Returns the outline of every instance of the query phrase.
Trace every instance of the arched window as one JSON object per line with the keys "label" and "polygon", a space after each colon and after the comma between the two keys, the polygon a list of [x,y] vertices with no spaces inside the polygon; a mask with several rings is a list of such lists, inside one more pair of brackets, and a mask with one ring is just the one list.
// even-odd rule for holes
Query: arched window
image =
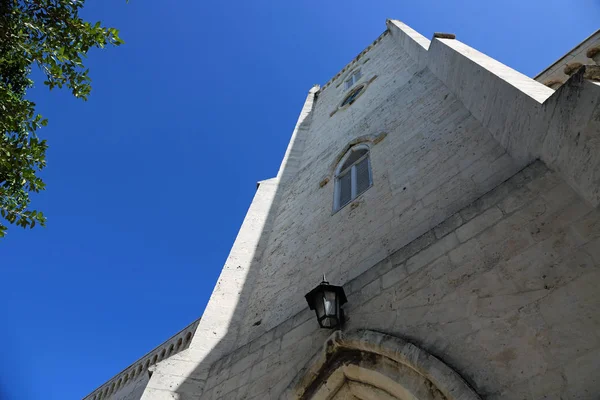
{"label": "arched window", "polygon": [[365,145],[357,145],[350,149],[342,159],[337,167],[335,177],[335,187],[334,210],[335,212],[353,200],[369,188],[372,184],[372,177],[369,153],[369,148]]}
{"label": "arched window", "polygon": [[144,366],[144,370],[147,370],[148,369],[150,364],[150,360],[147,360]]}
{"label": "arched window", "polygon": [[151,365],[152,363],[152,365],[156,364],[158,356],[158,355],[155,354],[152,359]]}
{"label": "arched window", "polygon": [[165,349],[163,349],[160,354],[159,360],[163,360],[165,356],[165,351],[166,353]]}
{"label": "arched window", "polygon": [[362,94],[366,86],[363,84],[361,84],[350,92],[344,99],[340,105],[340,107],[343,107],[348,106],[354,103],[358,97]]}
{"label": "arched window", "polygon": [[177,342],[176,350],[180,350],[182,345],[182,338],[179,338]]}
{"label": "arched window", "polygon": [[185,337],[185,342],[187,345],[190,341],[192,336],[192,333],[190,332],[188,332]]}
{"label": "arched window", "polygon": [[169,348],[167,355],[167,357],[171,356],[173,352],[174,346],[172,343],[171,346]]}

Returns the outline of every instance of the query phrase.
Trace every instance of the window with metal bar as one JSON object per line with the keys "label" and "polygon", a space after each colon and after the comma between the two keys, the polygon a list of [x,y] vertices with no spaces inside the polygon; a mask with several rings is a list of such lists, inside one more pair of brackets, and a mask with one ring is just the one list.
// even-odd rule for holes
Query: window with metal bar
{"label": "window with metal bar", "polygon": [[350,74],[345,81],[345,89],[347,90],[353,87],[359,80],[362,76],[361,71],[360,69],[357,69]]}
{"label": "window with metal bar", "polygon": [[349,150],[343,158],[336,170],[335,185],[334,212],[338,210],[353,200],[372,186],[372,174],[368,146],[360,145]]}

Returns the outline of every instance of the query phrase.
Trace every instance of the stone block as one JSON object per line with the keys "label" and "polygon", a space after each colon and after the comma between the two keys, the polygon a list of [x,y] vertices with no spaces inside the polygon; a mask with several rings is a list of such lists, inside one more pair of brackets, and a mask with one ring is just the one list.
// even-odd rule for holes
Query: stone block
{"label": "stone block", "polygon": [[254,353],[260,350],[260,348],[264,346],[268,343],[272,341],[274,336],[274,331],[273,329],[263,334],[256,339],[251,342],[249,348],[249,353]]}
{"label": "stone block", "polygon": [[318,324],[316,319],[310,319],[283,335],[281,345],[281,349],[285,349],[289,346],[296,344],[299,340],[308,336],[313,332],[319,328]]}
{"label": "stone block", "polygon": [[276,339],[265,345],[263,355],[266,358],[279,351],[281,347],[281,339]]}
{"label": "stone block", "polygon": [[482,196],[466,207],[460,210],[460,214],[464,221],[467,221],[473,218],[489,208],[497,204],[508,196],[515,188],[515,184],[508,180],[486,193]]}
{"label": "stone block", "polygon": [[366,285],[370,283],[384,274],[392,268],[392,264],[389,258],[387,258],[375,264],[375,265],[358,276],[349,283],[349,289],[348,294],[357,292],[361,289]]}
{"label": "stone block", "polygon": [[502,219],[503,215],[502,211],[496,207],[492,207],[457,229],[456,234],[458,238],[461,242],[465,242],[482,231],[493,225],[501,219]]}
{"label": "stone block", "polygon": [[538,193],[530,190],[527,186],[522,186],[512,191],[509,196],[508,196],[500,202],[498,204],[498,208],[500,208],[504,214],[509,214],[517,210],[531,201],[537,197]]}
{"label": "stone block", "polygon": [[293,325],[293,318],[289,318],[291,319],[286,320],[281,323],[275,328],[274,337],[275,338],[280,338],[285,334],[290,331]]}
{"label": "stone block", "polygon": [[593,240],[586,244],[583,248],[588,254],[590,254],[593,259],[596,266],[596,267],[600,267],[600,238],[598,238]]}
{"label": "stone block", "polygon": [[521,382],[510,385],[500,392],[486,396],[490,400],[515,399],[529,399],[552,400],[563,400],[562,394],[565,387],[565,383],[562,374],[560,370],[550,370]]}
{"label": "stone block", "polygon": [[434,232],[437,239],[440,239],[445,236],[451,232],[455,230],[463,224],[463,219],[459,213],[455,213],[440,224],[434,228]]}
{"label": "stone block", "polygon": [[592,351],[584,352],[577,358],[571,361],[569,364],[565,365],[563,375],[566,381],[564,394],[565,398],[576,398],[579,400],[593,400],[598,398],[598,388],[600,385],[600,379],[597,372],[600,370],[600,348],[597,348]]}
{"label": "stone block", "polygon": [[473,265],[482,263],[484,256],[481,245],[476,239],[472,239],[460,245],[449,252],[448,256],[455,267],[463,269],[466,266],[473,266],[472,268],[474,271],[478,269]]}
{"label": "stone block", "polygon": [[382,288],[381,278],[378,278],[365,286],[361,289],[360,293],[360,297],[362,301],[367,301],[377,295],[381,292]]}
{"label": "stone block", "polygon": [[459,241],[454,233],[450,233],[444,237],[408,260],[406,264],[407,273],[411,274],[442,255],[450,251],[458,245]]}
{"label": "stone block", "polygon": [[246,370],[256,363],[256,362],[262,358],[262,351],[258,351],[250,354],[236,362],[232,364],[230,372],[230,378]]}
{"label": "stone block", "polygon": [[422,250],[424,248],[428,246],[436,240],[433,232],[429,231],[411,242],[391,255],[390,258],[393,266],[396,266],[402,263],[410,257]]}
{"label": "stone block", "polygon": [[562,208],[576,201],[582,201],[578,197],[575,191],[568,185],[564,182],[562,182],[547,190],[540,192],[541,197],[544,199],[549,206],[553,210]]}
{"label": "stone block", "polygon": [[[555,173],[550,171],[546,168],[546,172],[540,175],[538,178],[534,179],[527,183],[527,187],[532,191],[538,193],[545,193],[550,191],[559,184],[563,183],[559,175]],[[545,167],[543,163],[539,162]]]}
{"label": "stone block", "polygon": [[273,354],[268,357],[263,358],[262,360],[255,364],[251,368],[250,379],[254,380],[266,374],[269,368],[276,368],[280,363],[280,354]]}
{"label": "stone block", "polygon": [[216,391],[224,398],[231,398],[236,396],[232,396],[231,393],[240,387],[245,385],[249,382],[251,370],[250,368],[246,368],[245,370],[236,375],[234,375],[219,386]]}
{"label": "stone block", "polygon": [[480,298],[477,302],[477,315],[485,317],[495,317],[507,314],[509,312],[530,304],[548,295],[548,290],[542,289],[503,295],[496,295],[489,297]]}
{"label": "stone block", "polygon": [[592,211],[573,224],[574,228],[581,237],[591,241],[592,240],[600,237],[600,212]]}
{"label": "stone block", "polygon": [[397,266],[382,276],[382,285],[383,289],[386,289],[397,284],[397,283],[406,278],[408,274],[405,268],[405,264],[402,264]]}

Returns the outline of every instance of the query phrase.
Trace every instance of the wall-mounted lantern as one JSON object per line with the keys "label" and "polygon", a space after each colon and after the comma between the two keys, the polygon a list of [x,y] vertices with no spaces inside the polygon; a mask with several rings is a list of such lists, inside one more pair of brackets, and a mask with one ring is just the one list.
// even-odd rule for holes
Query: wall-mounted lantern
{"label": "wall-mounted lantern", "polygon": [[341,306],[347,302],[346,296],[342,287],[338,286],[330,285],[323,275],[323,281],[315,288],[305,295],[308,305],[311,310],[315,310],[318,321],[321,328],[331,329],[336,328],[342,325],[344,321],[344,315]]}

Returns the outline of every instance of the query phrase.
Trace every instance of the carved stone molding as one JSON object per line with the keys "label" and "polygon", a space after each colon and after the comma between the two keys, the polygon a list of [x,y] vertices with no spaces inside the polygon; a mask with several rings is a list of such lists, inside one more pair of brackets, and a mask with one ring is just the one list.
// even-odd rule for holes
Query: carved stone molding
{"label": "carved stone molding", "polygon": [[346,398],[346,393],[363,398],[380,398],[392,400],[414,399],[419,400],[480,400],[480,398],[457,373],[438,359],[424,350],[397,337],[369,330],[357,330],[347,332],[337,331],[330,336],[321,352],[316,355],[298,374],[281,396],[282,399],[308,400],[332,400]]}

